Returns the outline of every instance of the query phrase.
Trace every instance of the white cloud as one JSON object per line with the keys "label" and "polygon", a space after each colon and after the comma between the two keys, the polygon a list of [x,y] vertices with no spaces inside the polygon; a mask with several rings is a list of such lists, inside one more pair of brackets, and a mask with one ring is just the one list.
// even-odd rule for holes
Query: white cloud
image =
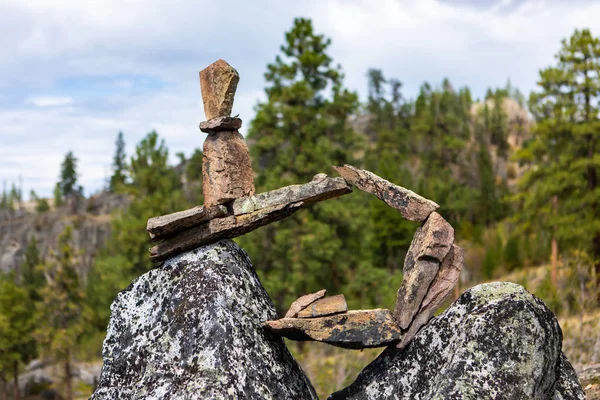
{"label": "white cloud", "polygon": [[[301,2],[283,2],[278,0],[246,1],[122,0],[0,0],[0,46],[3,50],[0,66],[0,179],[17,180],[20,173],[27,187],[49,195],[56,180],[62,156],[71,149],[80,159],[81,180],[88,192],[98,188],[109,171],[117,131],[124,131],[129,155],[136,144],[149,130],[156,129],[166,140],[172,154],[182,151],[189,155],[205,139],[197,124],[204,119],[198,81],[198,71],[218,58],[223,58],[237,68],[241,76],[234,112],[242,115],[245,133],[253,116],[253,107],[263,94],[265,66],[274,59],[295,16],[312,17],[316,31],[332,38],[331,56],[345,68],[347,86],[364,94],[366,90],[366,69],[373,67],[383,69],[386,76],[400,79],[404,84],[405,95],[413,96],[425,80],[437,85],[446,76],[456,85],[469,85],[475,96],[481,96],[487,87],[503,85],[508,78],[526,94],[534,88],[538,70],[553,63],[562,38],[569,36],[575,28],[591,27],[593,34],[600,35],[600,3],[532,0],[491,2],[489,7],[473,6],[466,2],[446,2],[439,0],[313,0]],[[86,88],[56,87],[70,79],[107,77],[107,94],[101,95]],[[141,75],[163,83],[163,87],[139,92],[135,77]]]}
{"label": "white cloud", "polygon": [[73,98],[69,97],[40,96],[34,97],[29,97],[25,100],[25,104],[30,105],[38,107],[54,107],[71,105],[73,102]]}

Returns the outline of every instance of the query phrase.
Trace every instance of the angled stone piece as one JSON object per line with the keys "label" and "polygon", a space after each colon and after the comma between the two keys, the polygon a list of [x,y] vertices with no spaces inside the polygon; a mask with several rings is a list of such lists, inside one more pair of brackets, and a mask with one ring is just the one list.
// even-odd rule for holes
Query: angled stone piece
{"label": "angled stone piece", "polygon": [[162,241],[150,249],[150,261],[157,262],[163,261],[182,252],[193,249],[197,247],[224,239],[237,237],[270,223],[284,218],[292,214],[302,207],[302,203],[287,204],[263,209],[250,214],[213,219],[197,227],[184,231],[173,237]]}
{"label": "angled stone piece", "polygon": [[222,59],[219,59],[199,73],[202,96],[204,104],[204,109],[207,121],[219,117],[226,117],[231,115],[235,94],[239,80],[239,74],[235,69]]}
{"label": "angled stone piece", "polygon": [[397,209],[405,219],[412,221],[421,222],[425,221],[429,215],[440,206],[436,203],[421,196],[407,189],[392,183],[384,179],[369,171],[359,169],[347,164],[342,167],[333,167],[345,180],[363,191],[373,194],[393,208]]}
{"label": "angled stone piece", "polygon": [[326,289],[323,289],[317,292],[305,295],[300,297],[292,303],[289,309],[285,315],[285,318],[295,318],[298,314],[298,313],[309,305],[318,300],[322,298],[326,295]]}
{"label": "angled stone piece", "polygon": [[359,349],[385,346],[400,339],[401,333],[394,321],[389,310],[385,309],[376,309],[374,310],[356,310],[341,314],[315,318],[286,318],[274,321],[268,321],[264,323],[265,328],[269,329],[289,339],[301,341],[313,340],[330,344],[339,347],[353,349]]}
{"label": "angled stone piece", "polygon": [[405,347],[409,344],[419,331],[430,319],[448,297],[457,284],[464,264],[464,250],[457,245],[453,245],[451,249],[444,259],[440,266],[438,273],[434,279],[425,297],[418,313],[414,318],[408,330],[403,336],[397,347],[401,349]]}
{"label": "angled stone piece", "polygon": [[204,206],[209,207],[226,203],[237,198],[253,195],[255,191],[253,180],[254,175],[247,145],[242,136],[236,131],[223,131],[207,137],[203,146],[203,182]]}
{"label": "angled stone piece", "polygon": [[347,303],[343,294],[327,297],[326,297],[316,301],[309,305],[298,313],[298,318],[312,318],[342,313],[348,311]]}
{"label": "angled stone piece", "polygon": [[236,199],[233,203],[233,211],[234,215],[240,215],[271,206],[301,201],[306,205],[325,200],[352,192],[351,188],[343,178],[333,178],[325,176],[305,184],[293,185],[248,197]]}
{"label": "angled stone piece", "polygon": [[424,224],[417,231],[406,255],[403,270],[403,280],[397,296],[397,300],[394,312],[394,317],[403,330],[408,328],[419,309],[431,284],[438,272],[440,264],[449,252],[454,240],[454,228],[436,212],[432,212]]}
{"label": "angled stone piece", "polygon": [[201,131],[209,134],[213,134],[222,131],[235,131],[240,129],[242,125],[242,121],[240,118],[227,116],[225,117],[220,117],[216,118],[206,121],[201,122],[199,126]]}
{"label": "angled stone piece", "polygon": [[212,219],[224,217],[228,215],[227,208],[221,205],[211,207],[197,206],[190,209],[161,216],[148,219],[147,230],[152,241],[169,237],[174,235],[182,231]]}
{"label": "angled stone piece", "polygon": [[[323,174],[318,174],[324,176],[302,185],[294,185],[259,194],[255,196],[245,197],[237,199],[232,203],[231,207],[235,215],[242,215],[252,213],[261,209],[295,203],[302,201],[304,205],[310,204],[346,194],[351,193],[352,189],[343,178],[331,178]],[[198,206],[187,210],[148,219],[147,229],[152,240],[157,241],[171,237],[181,232],[199,225],[212,219],[225,217],[231,215],[223,204],[210,207]]]}

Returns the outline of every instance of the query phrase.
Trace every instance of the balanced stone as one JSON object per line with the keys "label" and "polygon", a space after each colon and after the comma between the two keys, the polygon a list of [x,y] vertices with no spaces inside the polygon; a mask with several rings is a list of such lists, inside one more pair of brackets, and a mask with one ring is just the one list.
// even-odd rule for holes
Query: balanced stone
{"label": "balanced stone", "polygon": [[184,231],[172,237],[165,239],[150,249],[150,261],[157,262],[163,261],[182,252],[191,250],[197,247],[221,240],[236,237],[252,231],[260,227],[284,218],[294,213],[302,207],[302,202],[297,203],[280,205],[259,210],[252,213],[239,216],[230,216],[223,218],[217,218],[195,227]]}
{"label": "balanced stone", "polygon": [[343,178],[333,178],[323,175],[319,180],[314,179],[306,184],[292,185],[248,197],[236,199],[233,203],[232,207],[234,215],[239,215],[275,205],[290,203],[301,201],[306,205],[347,194],[353,191]]}
{"label": "balanced stone", "polygon": [[214,118],[210,120],[201,122],[199,126],[201,131],[209,134],[213,134],[222,131],[234,131],[240,129],[242,125],[242,119],[235,117],[224,116],[226,117],[220,117]]}
{"label": "balanced stone", "polygon": [[349,165],[345,165],[342,167],[333,167],[345,180],[363,191],[373,194],[385,202],[390,206],[398,210],[404,218],[411,221],[422,222],[434,211],[440,206],[436,203],[400,186],[394,184],[384,179],[369,171],[359,169]]}
{"label": "balanced stone", "polygon": [[396,347],[401,348],[406,347],[419,331],[430,319],[448,297],[457,284],[461,273],[464,261],[464,250],[457,245],[453,245],[450,251],[446,256],[440,266],[439,270],[427,292],[420,308],[409,327],[408,331],[404,333],[401,341]]}
{"label": "balanced stone", "polygon": [[235,94],[239,80],[239,74],[235,69],[222,59],[221,59],[210,65],[199,73],[201,89],[206,119],[210,120],[214,118],[230,116],[232,110]]}
{"label": "balanced stone", "polygon": [[[352,192],[351,188],[343,178],[330,178],[323,174],[322,179],[312,181],[302,185],[294,185],[259,194],[254,196],[243,197],[235,200],[230,205],[230,210],[222,205],[218,205],[209,207],[199,206],[186,210],[158,217],[149,218],[147,225],[147,230],[152,241],[164,240],[180,234],[189,229],[196,229],[212,219],[218,219],[234,215],[238,216],[255,213],[262,210],[272,210],[300,203],[307,205],[346,194]],[[237,226],[250,220],[243,218],[236,222]],[[195,237],[205,243],[203,237]],[[209,232],[204,228],[201,232]],[[222,226],[220,222],[215,224]]]}
{"label": "balanced stone", "polygon": [[147,223],[147,230],[152,241],[172,236],[182,231],[208,221],[212,219],[224,217],[228,215],[227,208],[221,205],[211,207],[197,206],[190,209],[173,213],[158,217],[150,218]]}
{"label": "balanced stone", "polygon": [[298,314],[298,318],[311,318],[330,315],[341,313],[348,311],[347,303],[343,294],[327,297],[326,297],[314,302],[302,310]]}
{"label": "balanced stone", "polygon": [[385,346],[399,340],[402,333],[395,323],[389,310],[385,309],[376,309],[374,310],[360,310],[350,311],[346,313],[314,318],[285,318],[278,320],[265,322],[265,327],[289,339],[301,341],[313,340],[330,344],[339,347],[353,349],[359,349]]}
{"label": "balanced stone", "polygon": [[407,329],[420,308],[426,294],[439,269],[440,264],[449,252],[454,240],[454,228],[436,212],[432,212],[428,219],[417,231],[406,255],[403,270],[403,280],[398,293],[394,316],[399,325],[403,329]]}
{"label": "balanced stone", "polygon": [[317,292],[305,295],[300,297],[292,303],[289,309],[285,315],[285,318],[293,318],[297,316],[299,312],[314,302],[322,298],[326,295],[326,289],[323,289]]}
{"label": "balanced stone", "polygon": [[254,175],[248,148],[242,136],[236,131],[223,131],[207,137],[203,147],[203,182],[204,206],[208,207],[229,202],[237,198],[254,195],[255,190],[253,180]]}

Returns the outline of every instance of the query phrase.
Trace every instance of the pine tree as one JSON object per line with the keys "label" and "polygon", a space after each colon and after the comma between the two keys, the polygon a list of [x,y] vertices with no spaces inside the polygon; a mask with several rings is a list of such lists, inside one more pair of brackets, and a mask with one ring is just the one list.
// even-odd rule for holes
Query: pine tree
{"label": "pine tree", "polygon": [[85,322],[82,318],[84,294],[80,286],[76,268],[80,255],[76,253],[71,244],[72,234],[72,227],[68,225],[63,233],[59,235],[57,249],[51,253],[49,260],[44,264],[43,269],[46,279],[46,284],[41,290],[41,296],[43,300],[37,303],[37,307],[40,317],[39,325],[36,334],[41,350],[42,356],[62,365],[65,400],[72,400],[73,396],[72,383],[72,373],[73,351],[85,329]]}
{"label": "pine tree", "polygon": [[40,291],[45,282],[43,271],[40,270],[40,266],[42,262],[40,253],[38,247],[38,243],[36,238],[33,234],[24,252],[23,262],[20,267],[21,277],[21,284],[28,292],[29,298],[35,301],[41,300]]}
{"label": "pine tree", "polygon": [[2,196],[0,200],[0,209],[7,209],[8,207],[8,195],[6,191],[6,181],[3,181],[3,189]]}
{"label": "pine tree", "polygon": [[100,329],[105,329],[110,312],[109,307],[116,294],[127,286],[133,278],[150,270],[153,266],[149,259],[148,249],[151,244],[145,229],[148,218],[183,210],[188,204],[184,201],[180,176],[168,163],[168,150],[164,142],[156,132],[151,132],[138,144],[129,164],[129,174],[131,181],[124,189],[133,199],[127,210],[113,219],[110,238],[105,248],[95,261],[88,278],[87,296],[92,306],[94,324]]}
{"label": "pine tree", "polygon": [[121,186],[125,184],[127,166],[126,162],[125,145],[124,137],[122,132],[119,132],[115,144],[116,149],[114,154],[112,167],[113,169],[113,174],[110,179],[109,190],[115,193]]}
{"label": "pine tree", "polygon": [[59,208],[63,206],[64,205],[63,196],[60,184],[61,183],[57,182],[54,189],[53,193],[54,201],[54,206],[55,208]]}
{"label": "pine tree", "polygon": [[0,374],[9,370],[13,378],[14,399],[20,399],[18,382],[19,366],[30,361],[35,355],[35,343],[32,334],[35,324],[35,314],[31,312],[32,306],[32,301],[28,296],[26,290],[16,284],[11,276],[1,274],[0,279]]}
{"label": "pine tree", "polygon": [[530,96],[530,109],[537,121],[533,140],[519,155],[521,163],[533,165],[519,182],[520,193],[514,198],[522,208],[520,222],[523,229],[550,233],[563,248],[583,245],[591,252],[596,264],[596,275],[600,281],[600,188],[598,180],[600,173],[600,150],[598,144],[600,137],[599,103],[600,95],[600,40],[592,36],[589,30],[578,30],[567,40],[562,40],[562,46],[557,55],[558,65],[540,71],[539,91]]}
{"label": "pine tree", "polygon": [[[347,118],[358,110],[358,96],[343,87],[343,76],[339,68],[334,66],[327,52],[331,40],[314,32],[311,20],[299,18],[295,20],[292,29],[286,33],[284,44],[274,63],[268,65],[265,77],[268,84],[266,90],[267,102],[259,104],[248,137],[253,144],[251,150],[256,175],[255,184],[258,192],[310,181],[315,174],[330,171],[330,166],[355,162],[355,151],[361,147],[364,140],[350,128]],[[364,253],[370,251],[369,246],[363,246],[369,238],[364,226],[365,208],[358,196],[348,196],[341,199],[325,202],[300,212],[282,222],[264,227],[240,239],[260,271],[262,280],[278,307],[282,308],[296,296],[325,286],[334,291],[340,291],[361,264],[368,264]]]}
{"label": "pine tree", "polygon": [[61,170],[60,179],[59,183],[62,195],[67,199],[71,198],[77,194],[77,188],[78,190],[77,181],[78,175],[76,170],[78,159],[74,156],[72,151],[69,151],[66,155],[64,160],[61,166]]}

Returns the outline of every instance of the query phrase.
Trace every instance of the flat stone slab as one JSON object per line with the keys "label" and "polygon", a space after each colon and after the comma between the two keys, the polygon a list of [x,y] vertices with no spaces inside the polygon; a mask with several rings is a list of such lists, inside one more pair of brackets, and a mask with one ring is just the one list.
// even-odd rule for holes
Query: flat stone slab
{"label": "flat stone slab", "polygon": [[201,122],[199,126],[200,130],[205,133],[212,134],[222,131],[236,131],[240,129],[242,125],[242,121],[240,118],[234,117],[225,116],[216,118],[206,121]]}
{"label": "flat stone slab", "polygon": [[197,206],[190,209],[149,219],[147,223],[147,230],[152,241],[175,235],[181,231],[198,225],[213,219],[227,216],[228,212],[225,206],[218,205],[211,207]]}
{"label": "flat stone slab", "polygon": [[372,310],[356,310],[341,314],[315,318],[285,318],[274,321],[265,321],[264,327],[291,340],[304,341],[319,341],[339,347],[351,349],[359,349],[386,346],[401,339],[401,332],[393,319],[390,311],[386,309],[376,309]]}
{"label": "flat stone slab", "polygon": [[402,329],[407,329],[420,308],[430,286],[438,272],[440,264],[449,252],[454,241],[454,228],[436,212],[432,212],[426,222],[417,230],[406,255],[403,270],[403,280],[397,296],[397,300],[394,313],[394,317]]}
{"label": "flat stone slab", "polygon": [[458,283],[459,279],[464,263],[464,250],[457,245],[453,245],[451,249],[441,264],[438,272],[430,286],[427,292],[420,308],[409,327],[407,332],[405,332],[400,343],[396,347],[401,348],[406,347],[412,340],[423,326],[427,324],[434,314],[442,305],[449,296]]}
{"label": "flat stone slab", "polygon": [[373,194],[393,208],[397,209],[405,219],[412,221],[421,222],[425,221],[429,215],[440,206],[436,203],[421,196],[407,189],[392,183],[384,179],[369,171],[356,168],[348,164],[338,167],[333,167],[347,182],[366,192]]}
{"label": "flat stone slab", "polygon": [[317,292],[305,295],[300,297],[292,303],[289,309],[285,315],[285,318],[292,318],[297,317],[298,313],[305,308],[316,301],[322,298],[326,295],[326,289],[323,289]]}
{"label": "flat stone slab", "polygon": [[347,312],[348,308],[345,298],[343,294],[327,297],[326,297],[316,301],[309,305],[298,313],[298,318],[311,318],[324,316]]}
{"label": "flat stone slab", "polygon": [[[189,229],[197,228],[209,220],[233,216],[240,216],[257,212],[261,210],[271,209],[301,202],[305,205],[314,203],[347,194],[353,191],[343,178],[331,178],[323,174],[305,184],[289,186],[253,196],[243,197],[235,200],[230,205],[232,212],[228,211],[226,207],[222,205],[195,207],[191,209],[174,213],[159,217],[155,217],[148,220],[147,229],[152,240],[157,241],[170,238]],[[201,232],[208,232],[204,228]],[[247,221],[243,219],[239,221]],[[228,236],[232,238],[236,236]]]}
{"label": "flat stone slab", "polygon": [[343,178],[332,178],[320,173],[312,181],[305,184],[292,185],[259,194],[252,196],[236,199],[233,203],[233,215],[240,215],[271,206],[302,201],[305,205],[315,203],[346,194],[351,193],[352,189]]}
{"label": "flat stone slab", "polygon": [[232,216],[214,219],[197,227],[183,231],[177,235],[162,241],[150,249],[150,261],[157,262],[163,261],[182,252],[190,250],[200,246],[221,240],[240,236],[272,222],[282,219],[294,213],[302,207],[302,202],[282,205],[267,208],[248,214],[240,216]]}
{"label": "flat stone slab", "polygon": [[239,74],[233,67],[223,60],[219,59],[199,73],[201,89],[206,119],[210,120],[217,117],[230,116],[232,110],[235,94],[239,80]]}

